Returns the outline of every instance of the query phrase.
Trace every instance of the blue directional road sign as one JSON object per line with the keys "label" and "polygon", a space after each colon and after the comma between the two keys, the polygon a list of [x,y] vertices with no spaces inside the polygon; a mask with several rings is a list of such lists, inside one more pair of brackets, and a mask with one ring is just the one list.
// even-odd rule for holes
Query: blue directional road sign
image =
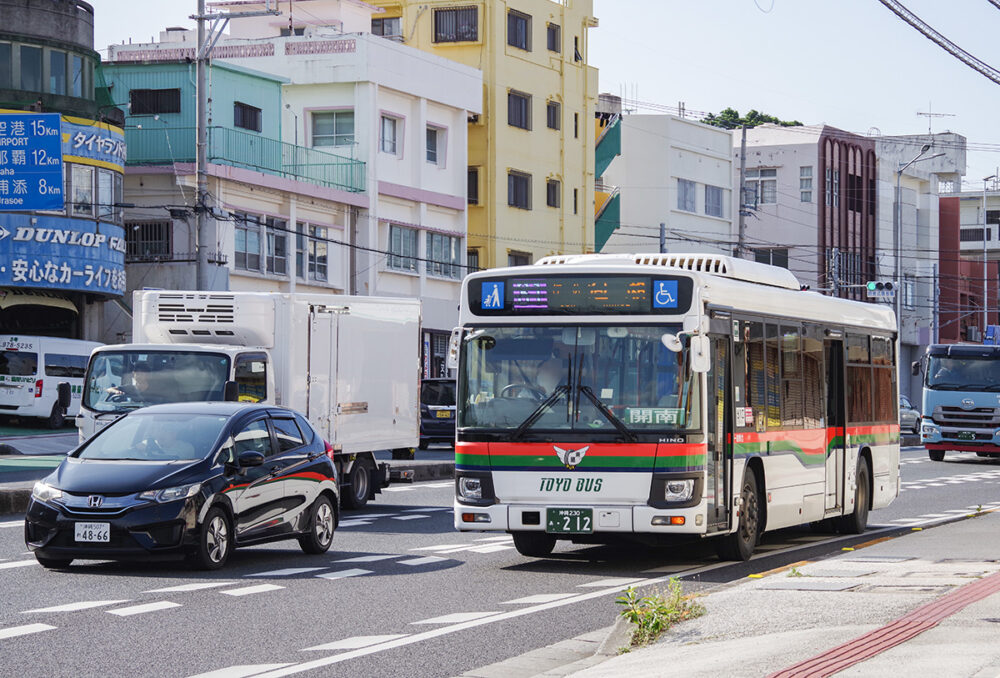
{"label": "blue directional road sign", "polygon": [[0,115],[0,211],[62,210],[64,206],[61,119],[59,114],[32,114],[11,113]]}

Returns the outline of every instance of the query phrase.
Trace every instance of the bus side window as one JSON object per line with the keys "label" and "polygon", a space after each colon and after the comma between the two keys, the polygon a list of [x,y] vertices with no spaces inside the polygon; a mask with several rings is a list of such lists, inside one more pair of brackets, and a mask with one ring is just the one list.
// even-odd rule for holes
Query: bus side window
{"label": "bus side window", "polygon": [[235,361],[235,380],[238,386],[238,401],[243,402],[263,402],[267,397],[267,355],[262,353],[247,353],[238,355]]}
{"label": "bus side window", "polygon": [[804,428],[823,428],[825,424],[825,413],[824,404],[826,400],[826,391],[823,349],[823,341],[813,336],[808,336],[804,333],[802,339],[803,404]]}
{"label": "bus side window", "polygon": [[753,422],[748,422],[748,426],[762,431],[766,414],[765,407],[766,375],[764,356],[764,335],[763,324],[758,321],[746,321],[744,335],[746,345],[745,352],[745,402],[747,409],[752,414]]}
{"label": "bus side window", "polygon": [[766,365],[767,381],[766,404],[766,420],[768,429],[775,428],[782,425],[781,414],[780,382],[779,347],[779,338],[777,325],[768,322],[765,326]]}
{"label": "bus side window", "polygon": [[847,383],[848,423],[853,424],[873,421],[873,416],[871,359],[869,348],[869,337],[849,334],[847,338]]}

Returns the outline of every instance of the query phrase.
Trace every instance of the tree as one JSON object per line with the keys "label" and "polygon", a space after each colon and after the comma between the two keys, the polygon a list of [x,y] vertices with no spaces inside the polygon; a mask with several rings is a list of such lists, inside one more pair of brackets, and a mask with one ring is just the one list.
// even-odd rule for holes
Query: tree
{"label": "tree", "polygon": [[790,121],[783,121],[774,116],[751,109],[745,117],[741,117],[737,110],[727,107],[717,115],[710,113],[701,121],[707,124],[727,129],[736,129],[746,125],[749,129],[765,123],[771,123],[782,126],[800,126],[804,124],[796,120]]}

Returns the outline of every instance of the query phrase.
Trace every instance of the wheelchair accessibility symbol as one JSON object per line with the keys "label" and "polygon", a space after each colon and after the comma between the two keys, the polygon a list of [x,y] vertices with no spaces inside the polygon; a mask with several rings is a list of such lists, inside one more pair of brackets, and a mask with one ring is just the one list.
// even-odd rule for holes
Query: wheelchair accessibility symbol
{"label": "wheelchair accessibility symbol", "polygon": [[678,281],[674,280],[658,280],[654,281],[653,298],[653,308],[678,308]]}

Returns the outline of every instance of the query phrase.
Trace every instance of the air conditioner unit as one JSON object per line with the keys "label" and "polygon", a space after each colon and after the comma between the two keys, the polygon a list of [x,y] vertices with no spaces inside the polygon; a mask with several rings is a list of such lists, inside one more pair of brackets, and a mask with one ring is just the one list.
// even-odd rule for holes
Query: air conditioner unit
{"label": "air conditioner unit", "polygon": [[966,341],[973,342],[980,342],[981,340],[980,328],[977,326],[967,326],[966,331]]}
{"label": "air conditioner unit", "polygon": [[467,119],[468,123],[473,124],[474,124],[478,123],[480,119],[480,115],[478,114],[470,114]]}

